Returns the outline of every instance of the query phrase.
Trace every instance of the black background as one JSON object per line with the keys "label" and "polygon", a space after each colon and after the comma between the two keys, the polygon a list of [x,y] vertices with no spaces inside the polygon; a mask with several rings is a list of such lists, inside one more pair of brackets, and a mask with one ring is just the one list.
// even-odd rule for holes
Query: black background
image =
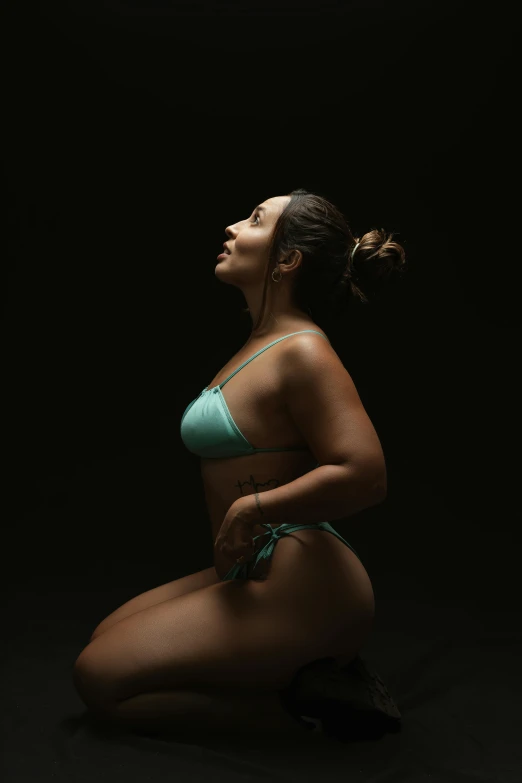
{"label": "black background", "polygon": [[388,467],[388,497],[384,503],[336,525],[362,556],[378,597],[462,597],[480,601],[512,596],[518,588],[518,551],[514,545],[519,479],[516,372],[520,330],[518,289],[514,279],[520,261],[516,187],[519,177],[513,23],[504,15],[453,3],[300,4],[299,14],[290,4],[193,4],[61,2],[28,10],[11,3],[2,24],[4,129],[3,147],[4,337],[5,567],[11,586],[70,590],[123,586],[130,594],[212,564],[212,543],[197,458],[185,449],[178,434],[182,411],[248,337],[250,325],[241,291],[218,282],[213,272],[228,225],[247,216],[256,203],[299,187],[324,194],[344,212],[355,235],[383,226],[405,247],[410,269],[402,283],[377,302],[350,312],[329,336],[354,380],[383,445]]}
{"label": "black background", "polygon": [[[157,781],[201,779],[353,780],[462,781],[462,777],[506,783],[520,780],[520,631],[519,470],[520,258],[517,30],[510,5],[452,2],[228,2],[70,2],[3,3],[0,26],[2,89],[2,182],[3,424],[2,552],[0,722],[6,783],[38,780]],[[297,755],[265,741],[251,753],[231,735],[231,749],[216,754],[198,737],[198,749],[136,737],[117,743],[94,740],[72,680],[72,666],[98,623],[121,604],[146,590],[210,566],[214,550],[197,457],[184,448],[179,431],[183,411],[247,339],[251,325],[240,290],[217,281],[214,271],[227,226],[247,217],[256,204],[299,187],[324,195],[343,211],[355,237],[377,227],[392,232],[405,249],[410,270],[401,282],[367,306],[350,309],[328,336],[354,381],[383,444],[388,470],[388,496],[384,503],[333,524],[359,553],[375,588],[376,623],[362,657],[377,668],[402,713],[403,731],[371,743],[305,742]]]}

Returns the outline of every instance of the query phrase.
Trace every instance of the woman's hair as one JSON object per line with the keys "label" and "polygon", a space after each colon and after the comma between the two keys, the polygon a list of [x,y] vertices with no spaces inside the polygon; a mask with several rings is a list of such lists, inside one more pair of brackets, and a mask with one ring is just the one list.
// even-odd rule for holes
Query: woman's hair
{"label": "woman's hair", "polygon": [[[319,321],[337,316],[351,300],[366,304],[373,295],[403,273],[406,267],[404,247],[392,240],[393,234],[388,234],[382,229],[372,229],[361,237],[354,237],[342,213],[326,198],[298,188],[290,193],[290,201],[277,219],[271,239],[261,308],[258,320],[253,329],[257,328],[263,317],[269,276],[277,266],[277,262],[286,258],[292,250],[300,250],[303,256],[301,264],[297,271],[293,293],[295,303],[301,309],[308,310],[314,319]],[[352,261],[351,254],[358,243]]]}

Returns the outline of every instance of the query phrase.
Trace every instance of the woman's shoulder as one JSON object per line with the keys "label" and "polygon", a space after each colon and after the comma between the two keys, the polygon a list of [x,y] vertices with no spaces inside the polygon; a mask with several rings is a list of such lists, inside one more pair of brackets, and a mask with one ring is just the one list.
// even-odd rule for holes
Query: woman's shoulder
{"label": "woman's shoulder", "polygon": [[[293,362],[295,357],[307,355],[312,363],[316,362],[323,368],[330,363],[334,365],[338,364],[340,360],[325,331],[312,322],[309,326],[302,326],[286,333],[293,335],[280,343],[282,349],[278,354],[280,375],[285,375],[292,372]],[[294,335],[294,331],[299,333]]]}
{"label": "woman's shoulder", "polygon": [[293,350],[294,346],[299,350],[299,346],[310,345],[317,345],[318,349],[325,348],[328,352],[333,350],[328,336],[324,330],[315,323],[311,322],[306,325],[301,325],[286,333],[294,336],[285,341],[289,350]]}

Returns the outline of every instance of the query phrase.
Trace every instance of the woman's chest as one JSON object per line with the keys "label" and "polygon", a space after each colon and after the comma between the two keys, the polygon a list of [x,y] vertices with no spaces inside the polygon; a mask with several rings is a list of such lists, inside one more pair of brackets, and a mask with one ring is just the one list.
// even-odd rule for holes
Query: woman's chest
{"label": "woman's chest", "polygon": [[302,448],[307,446],[288,413],[284,399],[282,386],[284,369],[281,365],[283,357],[282,352],[268,356],[260,356],[243,367],[228,380],[226,379],[251,356],[255,348],[250,347],[247,352],[240,351],[220,370],[209,385],[209,390],[225,382],[220,391],[222,398],[235,425],[253,448]]}

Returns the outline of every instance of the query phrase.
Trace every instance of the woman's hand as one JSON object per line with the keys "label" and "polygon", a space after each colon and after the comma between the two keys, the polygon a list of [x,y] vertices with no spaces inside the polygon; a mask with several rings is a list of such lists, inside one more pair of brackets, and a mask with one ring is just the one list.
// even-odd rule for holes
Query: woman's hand
{"label": "woman's hand", "polygon": [[255,551],[255,544],[253,540],[256,510],[251,496],[241,496],[231,505],[226,514],[218,533],[214,546],[216,559],[230,561],[230,569],[239,560],[241,564],[251,561]]}

